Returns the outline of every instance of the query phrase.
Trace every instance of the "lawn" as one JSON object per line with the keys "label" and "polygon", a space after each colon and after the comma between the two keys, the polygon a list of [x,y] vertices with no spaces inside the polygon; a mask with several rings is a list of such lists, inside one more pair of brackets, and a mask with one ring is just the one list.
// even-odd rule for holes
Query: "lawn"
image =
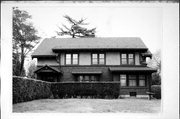
{"label": "lawn", "polygon": [[14,104],[13,107],[13,112],[24,112],[29,113],[27,112],[33,113],[40,112],[45,113],[50,112],[70,113],[106,113],[110,112],[115,113],[121,112],[136,113],[156,113],[160,112],[161,108],[161,100],[157,100],[137,99],[42,99],[40,100],[36,100],[22,103]]}

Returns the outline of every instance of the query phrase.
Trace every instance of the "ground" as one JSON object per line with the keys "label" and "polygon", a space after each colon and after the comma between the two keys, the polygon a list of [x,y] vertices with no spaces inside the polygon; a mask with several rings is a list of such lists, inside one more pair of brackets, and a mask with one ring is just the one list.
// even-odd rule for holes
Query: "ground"
{"label": "ground", "polygon": [[31,112],[29,113],[37,112],[41,112],[43,113],[50,112],[77,113],[99,113],[118,112],[138,113],[156,113],[160,112],[161,108],[161,102],[160,100],[156,100],[138,99],[42,99],[40,100],[36,100],[22,103],[14,104],[13,107],[13,112]]}

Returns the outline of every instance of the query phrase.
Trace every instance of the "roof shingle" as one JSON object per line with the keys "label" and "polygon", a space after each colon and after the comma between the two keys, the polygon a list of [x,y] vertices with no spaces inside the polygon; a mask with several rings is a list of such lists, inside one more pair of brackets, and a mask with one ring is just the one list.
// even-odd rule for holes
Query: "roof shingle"
{"label": "roof shingle", "polygon": [[103,38],[98,37],[94,38],[50,38],[44,39],[41,43],[33,53],[32,55],[33,57],[38,56],[44,56],[42,55],[51,56],[55,56],[55,52],[54,54],[53,50],[60,50],[77,49],[146,49],[147,51],[147,48],[140,38],[136,37],[109,37]]}

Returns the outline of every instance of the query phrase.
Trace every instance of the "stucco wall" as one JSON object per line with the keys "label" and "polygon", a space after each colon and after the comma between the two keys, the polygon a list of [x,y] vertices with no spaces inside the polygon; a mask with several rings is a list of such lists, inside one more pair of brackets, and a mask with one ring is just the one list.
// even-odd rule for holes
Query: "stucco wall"
{"label": "stucco wall", "polygon": [[61,59],[60,62],[61,65],[65,65],[65,53],[61,53],[60,58]]}
{"label": "stucco wall", "polygon": [[120,65],[120,53],[118,52],[107,52],[106,55],[106,65]]}
{"label": "stucco wall", "polygon": [[79,53],[79,65],[91,65],[91,53],[83,52],[85,53]]}
{"label": "stucco wall", "polygon": [[38,59],[38,65],[57,65],[58,66],[59,65],[56,60],[55,58],[53,59]]}
{"label": "stucco wall", "polygon": [[135,53],[135,65],[140,65],[140,62],[139,53]]}

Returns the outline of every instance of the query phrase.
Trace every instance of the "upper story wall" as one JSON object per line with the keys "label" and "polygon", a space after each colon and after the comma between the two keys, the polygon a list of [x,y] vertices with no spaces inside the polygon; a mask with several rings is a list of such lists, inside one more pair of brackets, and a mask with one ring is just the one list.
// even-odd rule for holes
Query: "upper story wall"
{"label": "upper story wall", "polygon": [[38,58],[38,61],[37,59],[38,64],[36,65],[42,66],[46,65],[57,66],[59,65],[56,59],[57,58]]}
{"label": "upper story wall", "polygon": [[[121,53],[119,52],[104,52],[105,56],[105,65],[112,65],[116,66],[117,65],[121,65]],[[65,65],[65,58],[66,60],[65,55],[67,54],[63,53],[60,53],[59,61],[58,63],[56,58],[50,58],[44,59],[46,58],[41,59],[43,58],[38,59],[38,65],[53,65],[58,66],[59,64],[63,66]],[[88,65],[88,66],[92,65],[92,53],[90,52],[81,52],[79,53],[78,54],[78,65],[84,66],[82,65]],[[141,65],[140,62],[140,54],[141,53],[137,52],[132,53],[134,54],[134,65]]]}

